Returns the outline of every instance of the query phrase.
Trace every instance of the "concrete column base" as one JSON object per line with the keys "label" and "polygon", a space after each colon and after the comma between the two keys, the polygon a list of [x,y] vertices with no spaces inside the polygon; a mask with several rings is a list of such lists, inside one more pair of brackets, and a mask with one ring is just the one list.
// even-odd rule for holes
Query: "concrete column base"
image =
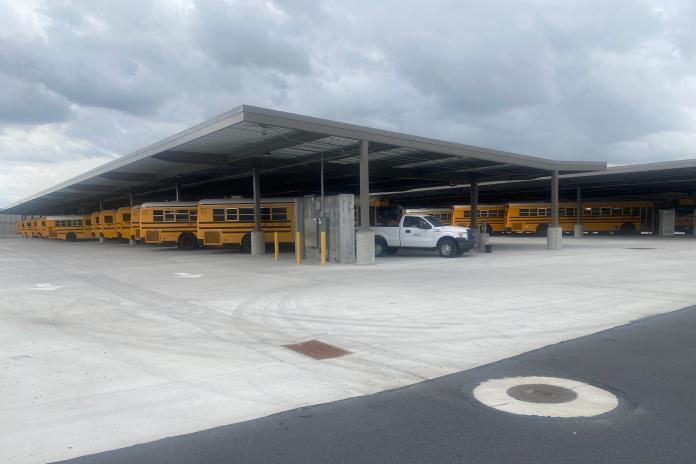
{"label": "concrete column base", "polygon": [[577,238],[582,238],[584,230],[583,229],[583,225],[581,224],[575,224],[574,227],[574,237]]}
{"label": "concrete column base", "polygon": [[552,250],[557,250],[562,249],[562,227],[549,227],[547,237],[547,249]]}
{"label": "concrete column base", "polygon": [[375,236],[373,232],[367,231],[358,231],[356,234],[356,264],[361,265],[375,265]]}
{"label": "concrete column base", "polygon": [[259,232],[253,231],[255,232],[251,232],[250,238],[251,250],[251,255],[262,255],[266,254],[265,239],[263,232]]}
{"label": "concrete column base", "polygon": [[106,241],[107,240],[103,237],[99,237],[98,242],[101,243],[105,243]]}
{"label": "concrete column base", "polygon": [[133,246],[137,244],[136,240],[131,238],[130,240],[129,238],[129,245]]}
{"label": "concrete column base", "polygon": [[478,251],[482,253],[486,252],[485,251],[485,247],[490,241],[490,235],[487,233],[480,233],[477,242]]}

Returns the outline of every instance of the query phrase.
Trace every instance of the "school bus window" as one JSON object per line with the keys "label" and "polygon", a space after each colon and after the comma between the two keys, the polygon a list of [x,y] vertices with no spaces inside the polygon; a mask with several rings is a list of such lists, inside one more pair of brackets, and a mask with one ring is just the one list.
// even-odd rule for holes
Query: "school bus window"
{"label": "school bus window", "polygon": [[266,207],[262,208],[261,209],[261,220],[264,221],[270,221],[270,208]]}
{"label": "school bus window", "polygon": [[174,222],[175,218],[175,214],[173,210],[165,210],[164,213],[164,221],[167,222]]}
{"label": "school bus window", "polygon": [[95,217],[95,224],[100,224],[100,219],[97,215],[97,217]]}
{"label": "school bus window", "polygon": [[254,221],[254,209],[252,208],[240,208],[239,213],[239,217],[240,221]]}
{"label": "school bus window", "polygon": [[633,207],[632,210],[632,215],[635,216],[640,216],[640,208],[638,207]]}
{"label": "school bus window", "polygon": [[189,222],[189,211],[187,210],[176,210],[175,213],[176,222]]}
{"label": "school bus window", "polygon": [[131,220],[131,214],[127,213],[123,214],[123,221],[126,222],[130,222]]}
{"label": "school bus window", "polygon": [[287,219],[287,209],[283,207],[284,208],[272,208],[271,212],[272,216],[273,221],[286,221]]}
{"label": "school bus window", "polygon": [[104,216],[104,223],[107,224],[112,224],[113,222],[113,216],[107,215],[109,216]]}
{"label": "school bus window", "polygon": [[238,219],[238,212],[237,208],[230,208],[226,209],[226,220],[229,221],[237,221]]}
{"label": "school bus window", "polygon": [[190,222],[196,222],[197,220],[197,210],[190,210],[189,213],[189,218]]}
{"label": "school bus window", "polygon": [[519,210],[520,216],[521,216],[525,217],[530,216],[530,209],[526,209],[525,207],[525,209],[521,209]]}
{"label": "school bus window", "polygon": [[85,221],[85,225],[86,225],[90,226],[91,224],[91,219],[86,219]]}
{"label": "school bus window", "polygon": [[156,222],[160,222],[164,221],[164,214],[163,210],[153,210],[153,221]]}
{"label": "school bus window", "polygon": [[225,210],[223,209],[213,209],[212,211],[213,217],[213,221],[216,222],[224,222],[225,220]]}
{"label": "school bus window", "polygon": [[470,211],[464,211],[463,217],[466,218],[470,218],[471,214],[470,215]]}
{"label": "school bus window", "polygon": [[630,216],[631,214],[631,207],[623,207],[623,215],[626,216]]}
{"label": "school bus window", "polygon": [[611,215],[611,208],[607,207],[602,207],[601,210],[601,214],[602,216],[607,215]]}

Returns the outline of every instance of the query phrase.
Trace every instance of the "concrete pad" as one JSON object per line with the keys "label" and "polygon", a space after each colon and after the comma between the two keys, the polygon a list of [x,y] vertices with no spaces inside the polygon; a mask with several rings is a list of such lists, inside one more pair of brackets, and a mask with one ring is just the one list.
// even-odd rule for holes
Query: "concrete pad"
{"label": "concrete pad", "polygon": [[[224,250],[178,251],[172,248],[89,242],[70,243],[35,239],[0,243],[0,462],[54,461],[246,420],[293,408],[391,389],[481,365],[648,316],[689,306],[696,297],[695,277],[696,241],[689,237],[665,239],[638,236],[567,241],[562,251],[548,253],[545,238],[491,237],[496,254],[466,254],[456,259],[443,259],[428,251],[401,251],[396,256],[378,259],[375,266],[296,266],[292,254],[281,254],[280,262]],[[341,358],[316,361],[281,346],[315,338],[353,353]],[[35,291],[36,284],[49,284],[55,291]]]}

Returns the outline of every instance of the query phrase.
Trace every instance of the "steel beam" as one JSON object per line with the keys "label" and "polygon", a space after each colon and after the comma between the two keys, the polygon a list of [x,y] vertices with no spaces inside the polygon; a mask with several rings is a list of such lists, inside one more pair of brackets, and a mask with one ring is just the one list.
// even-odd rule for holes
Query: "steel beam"
{"label": "steel beam", "polygon": [[359,149],[360,154],[359,171],[360,199],[360,228],[366,231],[369,227],[370,206],[369,208],[369,160],[368,156],[369,150],[369,142],[366,140],[360,140]]}

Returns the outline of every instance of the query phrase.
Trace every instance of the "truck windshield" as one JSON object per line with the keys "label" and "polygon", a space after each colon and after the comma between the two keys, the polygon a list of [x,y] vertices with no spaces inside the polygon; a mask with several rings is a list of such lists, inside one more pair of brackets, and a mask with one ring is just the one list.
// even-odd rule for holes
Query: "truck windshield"
{"label": "truck windshield", "polygon": [[438,219],[430,215],[428,215],[423,217],[435,227],[441,227],[444,225]]}

